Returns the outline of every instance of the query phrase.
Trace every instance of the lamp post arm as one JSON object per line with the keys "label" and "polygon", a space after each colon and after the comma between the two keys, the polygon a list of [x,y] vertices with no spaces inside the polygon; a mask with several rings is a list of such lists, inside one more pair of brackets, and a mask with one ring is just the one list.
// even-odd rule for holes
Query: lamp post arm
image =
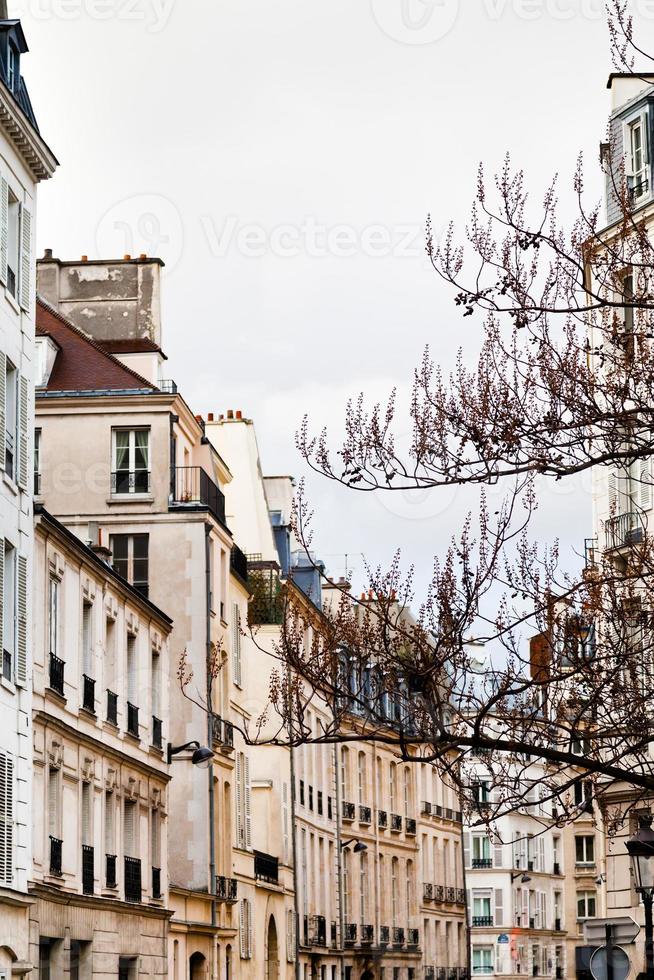
{"label": "lamp post arm", "polygon": [[197,740],[193,740],[183,745],[173,747],[172,743],[168,743],[167,752],[167,761],[169,765],[172,761],[172,757],[182,752],[191,748],[197,749],[201,746]]}

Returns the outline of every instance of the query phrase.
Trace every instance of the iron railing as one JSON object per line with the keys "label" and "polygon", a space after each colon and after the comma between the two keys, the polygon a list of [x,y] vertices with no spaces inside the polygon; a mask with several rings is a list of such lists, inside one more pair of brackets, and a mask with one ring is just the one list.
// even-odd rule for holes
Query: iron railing
{"label": "iron railing", "polygon": [[236,879],[220,875],[216,875],[215,892],[216,897],[219,901],[223,901],[234,904],[237,900],[238,888],[238,883]]}
{"label": "iron railing", "polygon": [[311,917],[310,944],[316,946],[327,946],[326,918],[323,915],[315,915]]}
{"label": "iron railing", "polygon": [[370,824],[372,819],[372,811],[370,807],[361,805],[359,807],[359,822],[363,824]]}
{"label": "iron railing", "polygon": [[54,654],[50,652],[49,663],[49,685],[50,689],[63,696],[64,694],[64,674],[65,662]]}
{"label": "iron railing", "polygon": [[445,901],[449,903],[455,903],[456,899],[456,889],[453,887],[446,887],[445,892]]}
{"label": "iron railing", "polygon": [[383,810],[378,810],[378,827],[381,829],[386,829],[388,825],[388,816],[387,811]]}
{"label": "iron railing", "polygon": [[107,701],[106,720],[117,727],[118,721],[118,695],[110,690],[107,690]]}
{"label": "iron railing", "polygon": [[433,901],[434,897],[434,885],[431,883],[425,882],[427,883],[423,883],[423,899],[425,902],[429,902]]}
{"label": "iron railing", "polygon": [[230,565],[233,572],[239,576],[243,582],[248,583],[248,559],[244,552],[233,542],[230,558]]}
{"label": "iron railing", "polygon": [[402,831],[402,816],[397,814],[392,813],[390,819],[390,825],[391,831],[398,832]]}
{"label": "iron railing", "polygon": [[152,746],[158,749],[162,749],[163,741],[162,720],[153,715],[152,718]]}
{"label": "iron railing", "polygon": [[358,931],[356,923],[346,922],[344,928],[344,946],[352,946],[356,944]]}
{"label": "iron railing", "polygon": [[434,897],[435,901],[440,902],[444,902],[444,897],[445,889],[443,885],[434,885]]}
{"label": "iron railing", "polygon": [[417,827],[416,820],[412,818],[406,818],[406,834],[410,836],[415,836],[417,832]]}
{"label": "iron railing", "polygon": [[421,803],[421,815],[430,816],[432,813],[432,804],[426,800]]}
{"label": "iron railing", "polygon": [[403,927],[393,927],[393,946],[403,946],[405,943],[405,931]]}
{"label": "iron railing", "polygon": [[472,869],[483,869],[492,868],[493,863],[491,858],[472,858],[471,865]]}
{"label": "iron railing", "polygon": [[83,696],[82,703],[85,710],[91,713],[95,714],[95,680],[87,675],[83,675]]}
{"label": "iron railing", "polygon": [[111,491],[112,495],[125,495],[148,494],[150,491],[150,472],[146,470],[139,470],[133,471],[122,470],[111,473]]}
{"label": "iron railing", "polygon": [[138,737],[139,735],[139,719],[138,721],[139,708],[131,703],[127,701],[127,730],[129,734]]}
{"label": "iron railing", "polygon": [[161,869],[153,866],[151,870],[152,872],[152,897],[159,900],[162,896],[161,887]]}
{"label": "iron railing", "polygon": [[408,946],[415,947],[419,946],[419,929],[415,928],[409,928],[407,932],[407,942]]}
{"label": "iron railing", "polygon": [[172,502],[175,506],[186,505],[207,507],[220,523],[225,524],[225,498],[222,492],[202,467],[173,467],[171,474],[171,488]]}
{"label": "iron railing", "polygon": [[493,915],[487,916],[472,916],[472,927],[489,927],[493,926]]}
{"label": "iron railing", "polygon": [[124,872],[125,900],[129,902],[140,903],[142,895],[141,876],[141,859],[125,856],[124,861]]}
{"label": "iron railing", "polygon": [[354,821],[356,812],[355,804],[351,802],[343,801],[342,806],[342,819],[345,821]]}
{"label": "iron railing", "polygon": [[117,859],[115,854],[105,854],[105,884],[108,889],[115,889],[117,886],[117,879],[116,875],[117,867]]}
{"label": "iron railing", "polygon": [[605,523],[605,541],[607,550],[613,550],[642,542],[644,533],[641,515],[637,513],[625,513],[609,518]]}
{"label": "iron railing", "polygon": [[255,879],[263,881],[273,884],[279,884],[279,858],[258,851],[254,851],[254,863]]}
{"label": "iron railing", "polygon": [[163,393],[172,394],[176,394],[178,390],[177,384],[174,380],[170,379],[162,379],[157,382],[157,386],[159,390]]}
{"label": "iron railing", "polygon": [[91,895],[94,891],[94,848],[89,845],[82,845],[82,890],[85,895]]}
{"label": "iron railing", "polygon": [[387,946],[390,942],[390,927],[386,926],[380,926],[379,933],[379,942],[380,946]]}
{"label": "iron railing", "polygon": [[62,876],[62,840],[61,840],[52,836],[49,837],[50,845],[50,859],[49,863],[50,869],[50,874],[57,876]]}
{"label": "iron railing", "polygon": [[465,890],[464,888],[456,888],[456,904],[461,905],[465,905],[466,901]]}
{"label": "iron railing", "polygon": [[361,927],[361,940],[360,938],[361,945],[366,945],[368,946],[374,944],[374,925],[370,924],[362,924]]}

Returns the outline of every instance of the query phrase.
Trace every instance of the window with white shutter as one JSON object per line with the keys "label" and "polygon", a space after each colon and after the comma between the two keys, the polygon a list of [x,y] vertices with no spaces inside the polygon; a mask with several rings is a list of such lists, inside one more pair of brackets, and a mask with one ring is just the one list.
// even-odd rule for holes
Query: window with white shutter
{"label": "window with white shutter", "polygon": [[124,810],[123,844],[125,857],[138,858],[136,831],[137,805],[134,801],[125,801]]}
{"label": "window with white shutter", "polygon": [[9,232],[9,186],[7,181],[3,176],[0,179],[0,280],[3,285],[7,286],[8,254]]}
{"label": "window with white shutter", "polygon": [[240,941],[240,954],[242,959],[250,959],[252,955],[252,927],[251,904],[248,899],[242,899],[240,905],[239,927]]}
{"label": "window with white shutter", "polygon": [[114,793],[111,791],[105,791],[105,810],[104,814],[105,818],[104,827],[104,846],[106,854],[115,855],[115,806]]}
{"label": "window with white shutter", "polygon": [[13,880],[14,813],[14,769],[12,757],[4,752],[0,751],[0,882],[6,885],[11,885]]}
{"label": "window with white shutter", "polygon": [[252,850],[251,829],[251,792],[250,769],[250,762],[249,758],[246,754],[244,757],[244,803],[245,831],[245,846],[247,850]]}
{"label": "window with white shutter", "polygon": [[237,603],[232,603],[232,620],[231,624],[232,642],[232,656],[234,683],[241,688],[242,682],[241,641],[239,608]]}
{"label": "window with white shutter", "polygon": [[24,490],[28,489],[30,473],[29,468],[29,432],[31,427],[29,390],[27,379],[21,375],[19,379],[18,404],[18,442],[17,465],[17,484]]}
{"label": "window with white shutter", "polygon": [[27,683],[27,658],[28,654],[27,633],[28,600],[27,589],[27,557],[19,554],[17,558],[17,642],[16,665],[16,683],[21,686]]}
{"label": "window with white shutter", "polygon": [[288,909],[286,915],[286,950],[287,962],[291,963],[294,962],[296,953],[296,912],[292,909]]}
{"label": "window with white shutter", "polygon": [[82,608],[82,673],[93,680],[95,675],[93,663],[92,648],[92,618],[93,608],[91,604],[84,602]]}
{"label": "window with white shutter", "polygon": [[288,793],[288,784],[284,781],[282,784],[282,828],[283,844],[282,851],[284,864],[289,864],[290,853],[289,838],[289,816]]}
{"label": "window with white shutter", "polygon": [[0,542],[0,546],[4,554],[3,571],[3,597],[2,601],[3,623],[3,676],[13,682],[15,673],[16,653],[16,614],[17,610],[16,595],[16,551],[9,541]]}
{"label": "window with white shutter", "polygon": [[60,823],[60,777],[59,770],[51,766],[48,771],[48,831],[50,836],[59,839]]}
{"label": "window with white shutter", "polygon": [[20,209],[20,259],[19,282],[19,304],[24,311],[29,311],[30,307],[32,283],[32,217],[30,212],[23,204]]}
{"label": "window with white shutter", "polygon": [[493,922],[494,926],[500,926],[504,925],[504,914],[503,891],[500,887],[494,890],[494,918]]}
{"label": "window with white shutter", "polygon": [[81,841],[83,845],[92,845],[91,813],[92,801],[92,789],[91,784],[87,782],[83,782],[81,786]]}
{"label": "window with white shutter", "polygon": [[243,771],[244,766],[243,764],[244,754],[237,751],[235,763],[235,812],[236,834],[236,846],[243,849],[245,845],[244,810]]}

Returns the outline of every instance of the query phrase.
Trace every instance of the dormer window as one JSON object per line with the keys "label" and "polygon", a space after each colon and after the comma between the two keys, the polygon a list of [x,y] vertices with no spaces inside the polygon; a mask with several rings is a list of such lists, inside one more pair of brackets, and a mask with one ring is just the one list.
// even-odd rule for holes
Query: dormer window
{"label": "dormer window", "polygon": [[20,250],[19,245],[20,211],[19,201],[9,188],[8,197],[8,235],[7,258],[7,290],[17,299],[17,288]]}
{"label": "dormer window", "polygon": [[16,89],[16,84],[18,69],[18,60],[16,52],[12,44],[9,42],[7,49],[7,86],[13,93]]}
{"label": "dormer window", "polygon": [[630,192],[633,203],[638,203],[650,194],[650,172],[648,115],[644,111],[625,124],[624,131],[625,161],[627,178]]}

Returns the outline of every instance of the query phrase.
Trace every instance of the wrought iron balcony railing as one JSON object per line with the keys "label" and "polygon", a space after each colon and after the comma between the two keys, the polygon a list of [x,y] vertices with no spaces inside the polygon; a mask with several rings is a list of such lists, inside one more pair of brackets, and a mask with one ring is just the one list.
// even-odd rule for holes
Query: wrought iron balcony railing
{"label": "wrought iron balcony railing", "polygon": [[472,927],[493,927],[493,915],[483,916],[476,916],[472,915]]}
{"label": "wrought iron balcony railing", "polygon": [[355,804],[351,802],[343,801],[342,806],[342,820],[350,822],[354,821],[356,812]]}
{"label": "wrought iron balcony railing", "polygon": [[138,470],[134,471],[122,470],[111,473],[111,491],[112,495],[128,495],[149,494],[150,490],[150,472],[146,470]]}
{"label": "wrought iron balcony railing", "polygon": [[225,498],[222,492],[202,467],[173,467],[171,474],[171,503],[175,506],[206,507],[220,523],[225,524]]}
{"label": "wrought iron balcony railing", "polygon": [[233,542],[230,557],[230,565],[233,572],[239,576],[243,582],[247,583],[248,579],[248,559],[244,552]]}
{"label": "wrought iron balcony railing", "polygon": [[177,384],[174,380],[170,379],[162,379],[157,382],[157,386],[159,390],[163,393],[170,394],[177,394],[178,389]]}
{"label": "wrought iron balcony railing", "polygon": [[407,942],[408,946],[413,947],[419,946],[419,929],[415,928],[409,928],[407,932]]}
{"label": "wrought iron balcony railing", "polygon": [[370,807],[362,805],[359,806],[359,823],[369,825],[372,820],[372,811]]}
{"label": "wrought iron balcony railing", "polygon": [[403,946],[405,943],[405,931],[403,927],[393,927],[393,946]]}
{"label": "wrought iron balcony railing", "polygon": [[62,696],[64,695],[64,674],[65,662],[54,654],[50,652],[49,663],[49,688]]}
{"label": "wrought iron balcony railing", "polygon": [[62,840],[54,837],[50,836],[49,840],[50,844],[50,861],[49,859],[50,874],[57,876],[62,876]]}
{"label": "wrought iron balcony railing", "polygon": [[124,876],[125,900],[129,902],[140,903],[142,897],[141,874],[141,860],[133,857],[125,856],[124,861]]}
{"label": "wrought iron balcony railing", "polygon": [[415,819],[411,818],[406,818],[406,834],[410,836],[415,836],[417,832],[417,824]]}
{"label": "wrought iron balcony railing", "polygon": [[311,919],[309,936],[311,945],[323,947],[327,945],[327,939],[326,918],[321,915],[313,915]]}
{"label": "wrought iron balcony railing", "polygon": [[83,675],[83,695],[82,704],[84,709],[89,712],[95,714],[95,680],[87,675]]}
{"label": "wrought iron balcony railing", "polygon": [[461,905],[465,905],[466,901],[465,890],[464,888],[456,888],[456,904]]}
{"label": "wrought iron balcony railing", "polygon": [[370,924],[365,924],[361,926],[361,945],[371,946],[374,942],[374,925]]}
{"label": "wrought iron balcony railing", "polygon": [[94,891],[94,848],[89,845],[82,845],[82,890],[85,895],[91,895]]}
{"label": "wrought iron balcony railing", "polygon": [[236,879],[220,875],[216,876],[215,893],[218,900],[233,904],[237,901],[238,889],[238,883]]}
{"label": "wrought iron balcony railing", "polygon": [[625,513],[609,518],[605,523],[605,544],[606,550],[614,550],[642,543],[644,536],[644,532],[641,515],[637,513]]}
{"label": "wrought iron balcony railing", "polygon": [[388,816],[387,811],[383,810],[378,810],[378,829],[386,829],[388,825]]}
{"label": "wrought iron balcony railing", "polygon": [[492,858],[474,858],[473,856],[471,863],[472,869],[485,869],[492,868]]}
{"label": "wrought iron balcony railing", "polygon": [[425,902],[429,902],[433,901],[434,897],[434,885],[431,883],[425,882],[427,883],[423,883],[423,899]]}
{"label": "wrought iron balcony railing", "polygon": [[432,804],[424,800],[421,804],[421,815],[427,816],[431,816],[432,812]]}
{"label": "wrought iron balcony railing", "polygon": [[163,741],[162,720],[153,715],[152,718],[152,744],[154,748],[162,749]]}
{"label": "wrought iron balcony railing", "polygon": [[131,703],[127,701],[127,730],[129,734],[138,737],[139,735],[139,719],[138,721],[139,708]]}
{"label": "wrought iron balcony railing", "polygon": [[106,720],[117,727],[118,721],[118,695],[110,690],[107,690],[107,699]]}
{"label": "wrought iron balcony railing", "polygon": [[390,818],[390,827],[391,831],[396,832],[401,832],[402,828],[402,816],[400,815],[391,813]]}
{"label": "wrought iron balcony railing", "polygon": [[109,889],[115,889],[117,886],[117,878],[116,874],[117,868],[117,859],[115,854],[105,854],[105,886]]}
{"label": "wrought iron balcony railing", "polygon": [[258,851],[254,851],[254,867],[256,879],[262,881],[275,885],[279,883],[279,858]]}
{"label": "wrought iron balcony railing", "polygon": [[390,927],[386,926],[380,926],[379,933],[379,942],[380,946],[385,946],[389,945],[390,941]]}
{"label": "wrought iron balcony railing", "polygon": [[449,903],[455,903],[456,899],[456,889],[453,887],[446,887],[445,892],[445,901]]}
{"label": "wrought iron balcony railing", "polygon": [[352,946],[356,944],[358,931],[356,923],[346,922],[344,928],[344,942],[345,946]]}
{"label": "wrought iron balcony railing", "polygon": [[434,897],[435,901],[439,902],[443,902],[445,897],[445,889],[443,885],[434,885]]}

